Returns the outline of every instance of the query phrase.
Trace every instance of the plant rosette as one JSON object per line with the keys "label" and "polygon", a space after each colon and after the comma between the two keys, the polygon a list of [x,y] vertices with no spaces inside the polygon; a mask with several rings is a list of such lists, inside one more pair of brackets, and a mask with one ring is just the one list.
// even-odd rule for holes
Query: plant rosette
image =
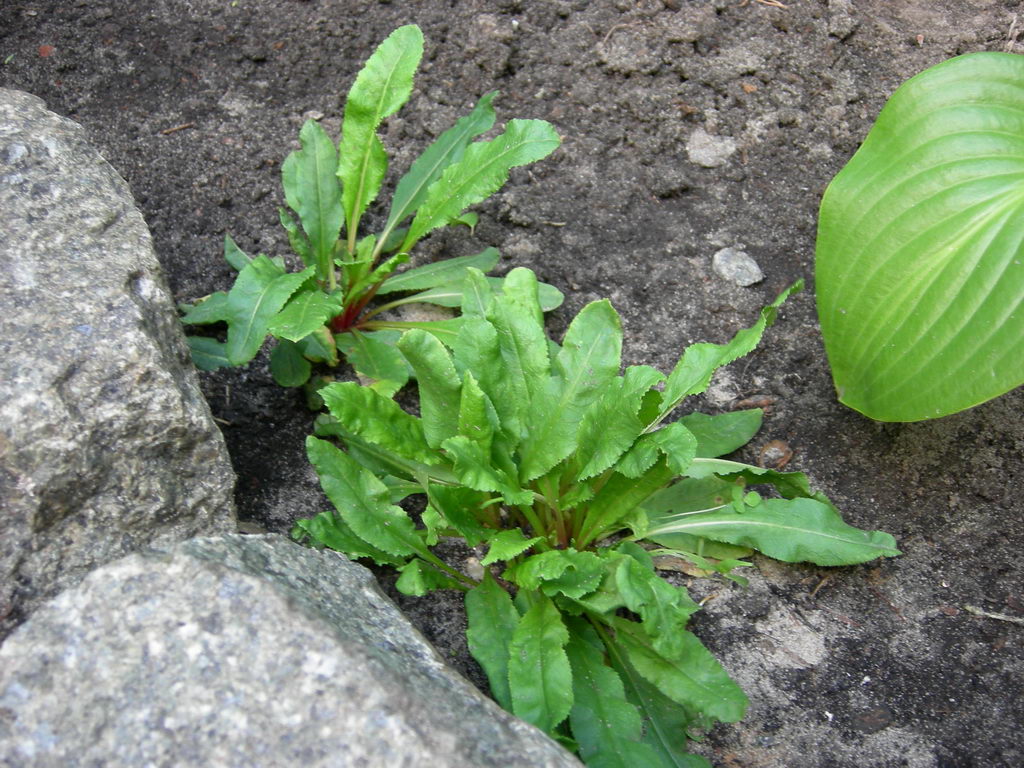
{"label": "plant rosette", "polygon": [[[226,341],[207,336],[191,336],[189,342],[196,366],[204,370],[244,365],[253,359],[269,335],[278,340],[270,356],[271,375],[281,386],[302,386],[310,380],[313,364],[338,365],[343,358],[383,393],[392,394],[407,382],[411,369],[393,344],[402,331],[417,327],[444,341],[455,337],[461,318],[408,323],[382,318],[382,313],[409,303],[424,303],[444,307],[460,307],[465,277],[471,267],[487,273],[497,265],[500,253],[494,249],[399,271],[418,242],[432,231],[450,224],[475,226],[476,215],[465,210],[494,194],[507,180],[510,169],[545,158],[561,141],[552,126],[543,120],[511,120],[500,134],[489,140],[474,140],[492,128],[496,118],[492,104],[497,92],[486,94],[473,110],[431,144],[397,183],[388,215],[380,232],[360,235],[360,221],[381,190],[388,168],[388,156],[377,132],[382,122],[407,103],[423,50],[421,29],[410,24],[395,30],[369,58],[348,93],[338,146],[315,120],[306,121],[299,135],[301,148],[287,156],[281,171],[287,208],[278,212],[292,248],[306,268],[290,273],[283,259],[246,255],[228,235],[224,249],[225,260],[239,272],[231,290],[214,293],[192,306],[184,306],[183,322],[190,325],[227,324]],[[545,284],[540,295],[545,311],[560,305],[563,294]],[[501,278],[488,278],[494,290],[501,291]]]}
{"label": "plant rosette", "polygon": [[[754,549],[779,560],[833,566],[898,555],[892,536],[849,527],[826,497],[811,490],[805,474],[764,469],[719,458],[743,446],[760,427],[762,414],[755,409],[711,416],[695,413],[667,421],[684,398],[705,391],[715,370],[752,350],[795,285],[762,311],[758,321],[726,343],[689,346],[668,377],[648,365],[621,369],[622,332],[618,315],[607,300],[590,303],[572,321],[560,346],[546,337],[536,275],[516,268],[496,293],[481,271],[470,269],[464,285],[461,326],[447,344],[426,330],[410,329],[396,342],[419,383],[420,417],[413,416],[380,392],[352,383],[333,383],[320,391],[328,409],[307,441],[308,454],[335,509],[296,524],[294,537],[399,569],[398,589],[413,596],[444,588],[464,591],[470,651],[486,673],[494,697],[502,706],[556,738],[593,766],[707,766],[706,760],[686,752],[687,740],[717,721],[736,722],[745,712],[747,697],[686,625],[698,606],[686,592],[659,577],[652,558],[666,553],[742,583],[735,571]],[[431,549],[443,537],[457,537],[485,552],[483,579],[475,579],[441,560]],[[397,504],[415,494],[427,499],[418,523]]]}

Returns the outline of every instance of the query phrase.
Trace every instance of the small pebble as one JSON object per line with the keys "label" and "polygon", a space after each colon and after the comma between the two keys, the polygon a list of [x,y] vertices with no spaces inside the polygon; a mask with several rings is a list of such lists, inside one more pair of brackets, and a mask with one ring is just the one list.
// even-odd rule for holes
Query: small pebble
{"label": "small pebble", "polygon": [[702,127],[698,127],[687,140],[686,149],[690,162],[703,167],[710,168],[719,167],[726,164],[730,156],[735,153],[737,146],[736,142],[732,137],[711,135]]}
{"label": "small pebble", "polygon": [[713,269],[719,276],[728,281],[744,287],[751,286],[763,280],[764,276],[760,267],[746,252],[733,248],[724,248],[713,254],[712,265]]}

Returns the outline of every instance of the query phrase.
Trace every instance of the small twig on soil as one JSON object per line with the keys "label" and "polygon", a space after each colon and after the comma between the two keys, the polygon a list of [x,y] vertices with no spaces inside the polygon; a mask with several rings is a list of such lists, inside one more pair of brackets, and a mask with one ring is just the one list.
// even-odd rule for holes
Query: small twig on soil
{"label": "small twig on soil", "polygon": [[[754,0],[755,2],[766,6],[784,9],[789,8],[787,6],[777,0]],[[743,0],[737,7],[744,7],[749,4],[749,0]]]}
{"label": "small twig on soil", "polygon": [[906,621],[906,618],[898,607],[876,586],[872,584],[868,584],[869,589],[875,594],[875,596],[887,604],[890,608],[901,620]]}
{"label": "small twig on soil", "polygon": [[554,227],[563,227],[567,225],[567,222],[551,221],[547,220],[543,220],[539,223],[546,225]]}
{"label": "small twig on soil", "polygon": [[969,605],[964,605],[964,610],[974,615],[986,618],[1018,624],[1024,625],[1024,618],[1011,616],[1001,613],[989,612],[975,606]]}
{"label": "small twig on soil", "polygon": [[635,22],[623,23],[617,24],[611,27],[603,39],[600,45],[603,46],[607,43],[610,38],[615,31],[622,28],[629,28],[637,25],[639,22],[633,21]]}
{"label": "small twig on soil", "polygon": [[183,130],[196,127],[194,122],[188,122],[180,125],[165,129],[161,130],[160,133],[162,135],[169,135],[177,132]]}
{"label": "small twig on soil", "polygon": [[1014,14],[1011,21],[1007,34],[1004,48],[1004,52],[1011,53],[1015,45],[1018,34],[1017,28],[1018,22],[1018,15]]}
{"label": "small twig on soil", "polygon": [[830,581],[831,577],[830,575],[825,575],[808,595],[812,598],[815,597],[817,594],[826,583]]}

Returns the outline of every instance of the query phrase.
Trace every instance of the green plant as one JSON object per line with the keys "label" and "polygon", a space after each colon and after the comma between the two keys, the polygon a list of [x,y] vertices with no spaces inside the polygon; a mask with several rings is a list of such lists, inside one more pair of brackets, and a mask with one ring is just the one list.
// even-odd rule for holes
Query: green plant
{"label": "green plant", "polygon": [[[746,444],[762,423],[760,410],[709,416],[695,413],[667,422],[684,398],[705,391],[715,370],[752,350],[791,288],[727,344],[691,345],[668,376],[646,365],[620,369],[622,335],[619,318],[607,300],[590,303],[571,323],[560,346],[546,337],[535,275],[517,268],[506,277],[503,293],[495,294],[481,272],[470,269],[463,294],[462,325],[447,347],[423,329],[408,330],[397,343],[418,381],[421,417],[412,416],[385,395],[353,383],[333,383],[320,391],[330,413],[321,416],[306,448],[334,510],[296,524],[294,536],[399,569],[398,589],[413,596],[444,587],[465,591],[469,648],[486,673],[498,703],[562,741],[593,766],[701,766],[707,762],[685,752],[687,734],[744,715],[747,698],[686,625],[698,607],[685,591],[658,577],[653,558],[668,554],[742,582],[733,571],[754,548],[777,559],[833,566],[898,554],[891,535],[848,527],[827,498],[811,490],[806,477],[717,458]],[[475,579],[444,562],[430,548],[445,536],[461,537],[470,547],[486,547],[483,577]],[[419,524],[396,503],[416,495],[427,499]],[[781,497],[770,499],[747,486],[767,486]]]}
{"label": "green plant", "polygon": [[821,204],[816,257],[817,303],[822,332],[840,401],[880,421],[914,421],[939,417],[977,405],[1024,383],[1024,89],[1024,56],[1002,53],[976,53],[955,58],[928,69],[900,86],[888,101],[860,149],[829,185]]}
{"label": "green plant", "polygon": [[[538,120],[511,120],[501,134],[488,141],[473,141],[494,126],[493,92],[483,97],[473,110],[427,148],[397,184],[388,215],[379,233],[360,236],[360,221],[382,187],[389,161],[377,131],[382,122],[407,102],[424,46],[420,28],[409,24],[394,31],[374,52],[358,75],[346,99],[340,142],[337,146],[317,122],[307,120],[300,133],[301,149],[290,154],[281,168],[286,204],[298,218],[298,224],[284,207],[279,215],[292,247],[306,268],[299,272],[288,272],[282,259],[245,255],[229,236],[225,240],[225,259],[239,272],[231,291],[215,293],[186,310],[183,321],[188,324],[227,323],[226,342],[198,335],[189,339],[196,365],[203,369],[242,365],[253,359],[269,334],[279,340],[271,353],[271,371],[276,381],[285,386],[301,386],[310,378],[312,362],[336,366],[343,357],[384,392],[395,392],[408,378],[408,366],[392,345],[400,331],[417,326],[445,340],[455,335],[460,319],[405,323],[381,318],[382,312],[414,301],[455,308],[462,302],[462,284],[468,267],[491,271],[500,257],[494,249],[398,272],[416,243],[435,229],[452,223],[475,224],[475,215],[463,211],[494,193],[507,179],[510,169],[543,158],[559,146],[559,137],[548,123]],[[546,310],[557,306],[563,298],[556,289],[545,285],[541,300]],[[370,302],[383,295],[401,296],[372,307]]]}

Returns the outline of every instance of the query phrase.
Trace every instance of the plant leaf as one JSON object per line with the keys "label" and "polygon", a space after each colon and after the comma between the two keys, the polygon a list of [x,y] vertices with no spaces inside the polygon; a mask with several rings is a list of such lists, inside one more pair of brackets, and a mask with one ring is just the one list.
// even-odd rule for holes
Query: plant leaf
{"label": "plant leaf", "polygon": [[552,367],[554,375],[550,378],[543,398],[533,401],[527,420],[527,436],[520,446],[520,477],[525,482],[541,476],[569,455],[577,446],[577,434],[583,414],[617,375],[620,367],[622,339],[621,323],[618,315],[607,300],[590,303],[580,311],[567,329],[560,352],[555,357]]}
{"label": "plant leaf", "polygon": [[650,519],[646,536],[658,533],[686,533],[732,544],[752,547],[771,557],[788,562],[809,562],[823,566],[849,565],[900,554],[891,535],[880,531],[868,532],[848,526],[832,507],[814,499],[798,498],[794,499],[768,499],[739,513],[728,507],[719,510]]}
{"label": "plant leaf", "polygon": [[428,189],[426,196],[411,224],[401,250],[406,252],[420,239],[435,228],[446,225],[468,207],[487,198],[504,184],[511,168],[536,161],[548,155],[558,147],[560,139],[550,124],[540,120],[511,120],[501,135],[490,141],[476,142],[467,147],[461,160],[447,167],[439,178]]}
{"label": "plant leaf", "polygon": [[629,664],[624,650],[610,640],[606,646],[613,669],[617,671],[624,686],[627,700],[636,705],[644,720],[643,742],[652,748],[663,763],[671,768],[713,768],[705,758],[684,752],[687,733],[697,719],[689,710],[665,696],[652,684],[646,680]]}
{"label": "plant leaf", "polygon": [[299,347],[294,342],[281,338],[270,353],[270,368],[272,376],[277,384],[284,387],[298,387],[303,385],[308,381],[311,371],[311,364],[303,355]]}
{"label": "plant leaf", "polygon": [[573,734],[580,746],[580,756],[590,768],[664,768],[665,765],[651,747],[642,743],[642,719],[636,707],[626,700],[622,682],[614,670],[605,664],[600,652],[572,632],[566,650],[572,671],[573,693],[573,705],[569,715]]}
{"label": "plant leaf", "polygon": [[500,259],[500,255],[496,248],[488,248],[477,254],[452,258],[409,269],[391,277],[377,290],[380,295],[400,291],[420,291],[441,286],[450,286],[454,284],[461,284],[467,273],[468,268],[473,267],[485,273],[494,268]]}
{"label": "plant leaf", "polygon": [[667,464],[672,471],[677,474],[682,474],[688,469],[696,455],[698,444],[697,439],[681,422],[676,421],[651,433],[649,437],[655,442],[666,457]]}
{"label": "plant leaf", "polygon": [[437,338],[424,330],[414,329],[404,334],[396,346],[409,363],[416,375],[424,434],[429,445],[433,448],[439,447],[445,440],[458,434],[459,407],[462,382],[446,349]]}
{"label": "plant leaf", "polygon": [[286,273],[265,256],[259,255],[253,259],[242,269],[228,295],[228,332],[226,346],[227,357],[232,365],[243,365],[255,357],[268,333],[268,324],[284,305],[288,299],[312,274],[311,267],[299,273]]}
{"label": "plant leaf", "polygon": [[453,462],[455,475],[461,483],[475,490],[500,493],[509,504],[524,504],[533,502],[533,492],[520,488],[515,478],[511,477],[505,470],[494,465],[489,454],[485,454],[481,445],[475,441],[463,435],[458,435],[443,442],[441,446]]}
{"label": "plant leaf", "polygon": [[369,558],[379,565],[402,566],[405,562],[405,558],[392,555],[369,544],[356,535],[336,512],[326,510],[313,518],[298,520],[292,530],[292,537],[301,541],[304,537],[308,537],[317,544],[345,554],[352,559]]}
{"label": "plant leaf", "polygon": [[[312,257],[318,280],[327,284],[329,270],[333,270],[333,258],[343,221],[343,212],[341,204],[341,189],[336,175],[338,160],[334,144],[319,123],[308,119],[300,131],[301,150],[290,153],[282,167],[282,180],[287,204],[298,215],[309,242],[307,258]],[[296,239],[301,243],[301,239],[293,237],[283,215],[281,220],[294,247]],[[297,252],[302,256],[301,245]]]}
{"label": "plant leaf", "polygon": [[492,696],[506,710],[512,711],[512,701],[509,684],[509,669],[510,647],[513,635],[521,619],[508,593],[497,584],[486,570],[483,581],[465,595],[465,605],[468,625],[466,633],[470,653],[483,669],[489,680]]}
{"label": "plant leaf", "polygon": [[599,539],[613,532],[618,524],[627,517],[654,492],[668,483],[675,475],[663,459],[639,479],[628,478],[618,473],[614,474],[589,504],[577,546],[581,549],[592,541]]}
{"label": "plant leaf", "polygon": [[[486,493],[459,486],[451,486],[429,483],[427,490],[430,505],[443,517],[445,521],[461,535],[468,546],[473,547],[494,537],[495,532],[483,526],[477,519],[477,515],[492,497]],[[482,560],[483,565],[488,564]]]}
{"label": "plant leaf", "polygon": [[481,561],[481,565],[486,566],[497,562],[509,560],[521,554],[537,543],[542,542],[544,538],[540,536],[529,538],[518,528],[513,528],[502,531],[490,539],[488,552],[485,558]]}
{"label": "plant leaf", "polygon": [[580,467],[577,479],[582,480],[595,476],[612,466],[637,439],[645,426],[637,416],[643,396],[651,387],[664,380],[664,376],[657,370],[648,366],[630,366],[624,375],[609,382],[597,403],[586,411],[581,421],[575,458],[576,465]]}
{"label": "plant leaf", "polygon": [[748,704],[747,697],[695,635],[687,631],[680,632],[677,640],[681,652],[669,658],[656,650],[653,642],[639,624],[619,617],[609,617],[616,630],[615,643],[623,649],[629,662],[641,676],[651,683],[664,695],[691,711],[699,711],[721,722],[735,722],[742,718]]}
{"label": "plant leaf", "polygon": [[314,288],[310,290],[303,290],[294,295],[277,315],[269,322],[268,329],[273,336],[297,342],[319,329],[340,312],[343,306],[340,294],[328,294],[318,289]]}
{"label": "plant leaf", "polygon": [[713,458],[729,454],[747,444],[761,427],[763,416],[761,408],[728,412],[712,416],[698,412],[690,413],[678,419],[697,439],[696,457]]}
{"label": "plant leaf", "polygon": [[461,159],[466,147],[472,139],[488,131],[495,123],[495,112],[491,105],[498,92],[492,91],[481,98],[471,113],[459,119],[456,124],[447,130],[415,160],[409,170],[397,184],[385,230],[389,231],[417,209],[426,197],[428,187],[439,177],[445,168]]}
{"label": "plant leaf", "polygon": [[299,226],[285,208],[281,207],[278,210],[280,223],[285,230],[291,247],[306,266],[316,266],[316,261],[308,239]]}
{"label": "plant leaf", "polygon": [[395,30],[384,40],[367,61],[349,91],[345,106],[337,172],[343,186],[342,200],[349,242],[354,244],[359,220],[369,203],[376,197],[387,169],[387,157],[376,131],[383,119],[397,112],[407,100],[411,92],[415,73],[423,53],[423,35],[416,25],[406,25]]}
{"label": "plant leaf", "polygon": [[227,356],[225,344],[209,337],[190,336],[186,338],[194,365],[200,370],[207,371],[215,370],[222,367],[227,367],[232,365]]}
{"label": "plant leaf", "polygon": [[240,272],[244,267],[248,265],[252,259],[245,253],[229,235],[225,235],[224,242],[224,258],[236,271]]}
{"label": "plant leaf", "polygon": [[199,301],[195,304],[187,307],[181,321],[185,324],[198,325],[209,324],[226,321],[230,317],[228,306],[228,294],[224,292],[216,292]]}
{"label": "plant leaf", "polygon": [[573,702],[571,669],[564,648],[570,637],[555,603],[543,595],[532,595],[532,605],[521,618],[513,634],[509,648],[509,679],[513,714],[549,733],[568,716]]}
{"label": "plant leaf", "polygon": [[654,423],[662,421],[686,397],[703,392],[708,386],[712,376],[717,369],[747,354],[756,347],[766,328],[772,324],[782,303],[791,295],[803,289],[803,280],[796,282],[784,291],[769,305],[762,309],[759,317],[755,324],[736,333],[731,341],[723,345],[700,343],[688,347],[668,378],[662,396],[660,412]]}
{"label": "plant leaf", "polygon": [[904,422],[935,418],[972,407],[1024,383],[1024,265],[1021,260],[1024,219],[1024,59],[1011,53],[985,52],[956,57],[935,66],[904,83],[891,97],[859,150],[827,188],[820,210],[816,255],[818,314],[839,400],[876,420]]}
{"label": "plant leaf", "polygon": [[396,589],[402,594],[414,596],[423,596],[436,589],[463,589],[459,582],[449,575],[422,560],[417,558],[410,561],[402,567],[398,568],[400,575],[395,584]]}
{"label": "plant leaf", "polygon": [[376,381],[381,385],[373,387],[382,394],[389,396],[398,391],[409,379],[410,371],[408,364],[399,351],[391,343],[399,337],[397,333],[384,331],[367,333],[355,331],[336,335],[335,339],[338,349],[357,373]]}
{"label": "plant leaf", "polygon": [[408,414],[394,401],[370,389],[351,382],[336,382],[321,388],[319,393],[329,411],[344,427],[346,433],[355,435],[401,457],[428,465],[441,464],[444,460],[426,443],[420,419]]}
{"label": "plant leaf", "polygon": [[367,469],[327,441],[311,436],[306,439],[307,454],[318,474],[321,486],[344,521],[355,534],[368,543],[392,555],[419,555],[429,558],[431,554],[415,529],[413,522],[402,509],[390,503],[388,488]]}
{"label": "plant leaf", "polygon": [[679,639],[683,636],[689,617],[700,608],[689,596],[685,589],[674,587],[659,576],[652,567],[646,567],[632,557],[624,557],[615,572],[616,586],[628,609],[642,617],[642,625],[653,642],[654,649],[665,656],[674,657],[684,651]]}

